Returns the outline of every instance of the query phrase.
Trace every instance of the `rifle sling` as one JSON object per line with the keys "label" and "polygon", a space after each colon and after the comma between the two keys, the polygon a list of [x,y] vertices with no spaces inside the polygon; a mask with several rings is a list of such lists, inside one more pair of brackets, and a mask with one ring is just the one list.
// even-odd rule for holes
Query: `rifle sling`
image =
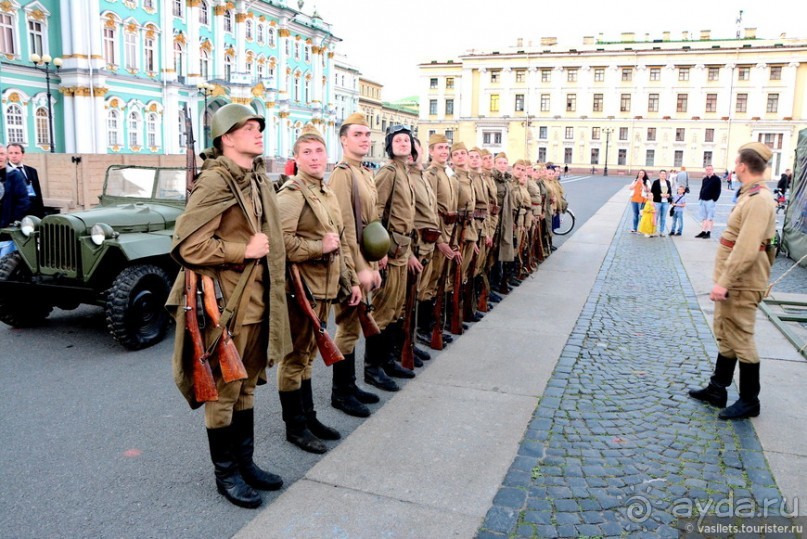
{"label": "rifle sling", "polygon": [[351,171],[353,181],[352,184],[352,193],[353,211],[355,223],[357,244],[359,247],[362,245],[363,221],[361,218],[361,214],[360,197],[357,183],[358,181],[357,177],[351,166],[349,166]]}

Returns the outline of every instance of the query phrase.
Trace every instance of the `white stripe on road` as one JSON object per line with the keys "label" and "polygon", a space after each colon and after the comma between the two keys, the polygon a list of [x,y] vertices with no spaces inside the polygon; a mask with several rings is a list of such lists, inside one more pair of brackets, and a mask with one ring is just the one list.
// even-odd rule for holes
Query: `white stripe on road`
{"label": "white stripe on road", "polygon": [[583,177],[578,177],[570,180],[566,180],[559,182],[562,184],[567,183],[571,183],[587,179],[591,178],[593,176],[581,176]]}

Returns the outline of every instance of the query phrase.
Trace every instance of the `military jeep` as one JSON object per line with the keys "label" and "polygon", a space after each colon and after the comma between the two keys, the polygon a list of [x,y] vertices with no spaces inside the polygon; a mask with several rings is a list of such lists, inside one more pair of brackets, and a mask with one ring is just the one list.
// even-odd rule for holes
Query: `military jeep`
{"label": "military jeep", "polygon": [[89,210],[47,216],[41,219],[29,215],[13,226],[0,230],[0,238],[13,240],[18,250],[0,259],[0,321],[14,327],[30,327],[41,323],[55,307],[67,310],[86,304],[104,306],[108,330],[118,342],[128,349],[141,349],[159,342],[165,335],[170,319],[164,305],[179,267],[169,256],[174,225],[185,204],[185,169],[126,166],[116,165],[108,168],[99,205]]}

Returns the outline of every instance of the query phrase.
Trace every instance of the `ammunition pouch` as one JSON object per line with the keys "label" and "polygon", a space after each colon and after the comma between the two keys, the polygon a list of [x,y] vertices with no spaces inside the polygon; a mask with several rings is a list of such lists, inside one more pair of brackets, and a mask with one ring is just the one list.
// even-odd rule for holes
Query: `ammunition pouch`
{"label": "ammunition pouch", "polygon": [[439,214],[445,224],[451,225],[457,222],[458,216],[458,212],[439,212]]}
{"label": "ammunition pouch", "polygon": [[433,228],[426,227],[418,229],[418,234],[421,242],[428,243],[435,243],[440,236],[440,230]]}
{"label": "ammunition pouch", "polygon": [[499,215],[500,211],[500,206],[496,205],[492,205],[494,206],[491,206],[490,212],[492,216],[496,216]]}
{"label": "ammunition pouch", "polygon": [[393,231],[389,231],[390,237],[390,246],[388,252],[388,257],[391,259],[395,259],[400,258],[411,244],[415,233],[414,231],[408,235],[401,234]]}
{"label": "ammunition pouch", "polygon": [[487,210],[486,210],[477,209],[473,210],[472,216],[474,220],[482,221],[486,219],[488,214]]}

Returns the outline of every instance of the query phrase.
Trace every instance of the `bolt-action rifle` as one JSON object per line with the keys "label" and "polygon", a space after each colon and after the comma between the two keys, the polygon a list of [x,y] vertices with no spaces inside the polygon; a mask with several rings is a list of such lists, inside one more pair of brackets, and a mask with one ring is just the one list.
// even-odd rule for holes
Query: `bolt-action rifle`
{"label": "bolt-action rifle", "polygon": [[[433,311],[433,319],[434,325],[432,329],[432,333],[430,347],[435,350],[441,350],[444,348],[443,335],[443,329],[445,305],[445,290],[447,281],[448,271],[452,260],[446,258],[445,262],[438,280],[434,306]],[[459,229],[457,225],[457,221],[454,221],[449,242],[449,246],[453,248],[457,243],[456,235]]]}
{"label": "bolt-action rifle", "polygon": [[[461,305],[462,301],[462,281],[463,277],[461,263],[455,263],[453,280],[454,288],[452,298],[452,305],[450,331],[452,334],[459,335],[463,334]],[[458,238],[458,245],[461,245],[464,240],[464,233],[471,218],[471,212],[467,211],[462,212],[458,212],[458,217],[461,221],[460,232]]]}
{"label": "bolt-action rifle", "polygon": [[319,318],[313,308],[311,302],[314,298],[310,291],[303,282],[302,277],[296,264],[292,263],[288,265],[292,288],[292,294],[301,310],[311,322],[314,329],[315,340],[321,356],[326,366],[330,366],[335,363],[344,359],[344,357],[327,332],[325,325]]}

